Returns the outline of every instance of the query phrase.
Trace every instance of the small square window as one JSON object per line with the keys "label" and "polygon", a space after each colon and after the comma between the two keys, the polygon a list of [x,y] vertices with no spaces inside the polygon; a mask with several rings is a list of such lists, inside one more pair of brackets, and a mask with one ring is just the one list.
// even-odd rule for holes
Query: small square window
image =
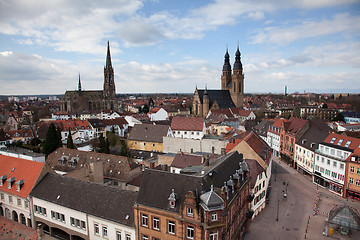
{"label": "small square window", "polygon": [[187,216],[191,216],[192,218],[193,214],[193,209],[189,207],[187,207]]}

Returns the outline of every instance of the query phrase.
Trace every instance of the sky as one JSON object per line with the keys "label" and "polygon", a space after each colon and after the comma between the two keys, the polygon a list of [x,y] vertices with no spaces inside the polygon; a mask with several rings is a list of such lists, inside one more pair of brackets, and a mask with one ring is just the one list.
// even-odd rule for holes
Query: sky
{"label": "sky", "polygon": [[245,79],[245,93],[283,93],[286,85],[289,92],[315,92],[319,93],[360,92],[360,0],[211,0],[184,0],[180,1],[166,0],[107,0],[101,1],[71,0],[0,0],[0,95],[64,94],[66,90],[73,90],[77,88],[79,73],[84,90],[99,90],[103,88],[103,68],[105,64],[107,43],[109,40],[117,93],[193,93],[196,88],[220,89],[220,81],[225,52],[228,47],[231,65],[234,63],[236,49],[239,46]]}

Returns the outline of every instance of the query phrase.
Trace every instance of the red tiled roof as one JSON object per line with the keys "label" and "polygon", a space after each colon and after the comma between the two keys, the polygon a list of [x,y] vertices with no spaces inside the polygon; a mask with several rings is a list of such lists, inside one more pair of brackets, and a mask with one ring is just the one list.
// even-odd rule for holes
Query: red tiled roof
{"label": "red tiled roof", "polygon": [[154,113],[158,112],[161,108],[157,107],[155,107],[151,109],[148,113]]}
{"label": "red tiled roof", "polygon": [[[352,137],[350,137],[333,133],[330,133],[326,139],[323,142],[344,147],[347,143],[348,141],[352,142],[345,148],[353,149],[354,150],[360,147],[360,139]],[[334,137],[335,139],[335,140],[332,144],[331,142]],[[339,144],[340,139],[344,140]]]}
{"label": "red tiled roof", "polygon": [[[34,134],[32,130],[28,129],[23,129],[19,130],[9,130],[5,132],[8,133],[11,138],[16,137],[34,137]],[[20,136],[15,136],[16,133],[20,134],[18,135]]]}
{"label": "red tiled roof", "polygon": [[184,154],[181,153],[176,155],[171,165],[173,167],[180,168],[184,168],[190,166],[200,166],[202,163],[202,156],[198,156],[194,155]]}
{"label": "red tiled roof", "polygon": [[286,120],[284,119],[276,119],[275,123],[272,125],[275,127],[281,128],[282,123]]}
{"label": "red tiled roof", "polygon": [[[15,176],[15,180],[10,190],[8,187],[8,182],[4,182],[3,186],[0,186],[0,190],[4,192],[18,196],[24,198],[26,198],[32,189],[43,167],[44,163],[27,160],[8,156],[0,155],[0,176],[7,175],[7,180]],[[20,191],[18,193],[16,182],[23,179],[24,179],[24,183],[22,186]]]}
{"label": "red tiled roof", "polygon": [[233,113],[238,115],[239,116],[248,117],[251,113],[252,112],[254,111],[250,110],[243,110],[240,108],[231,108],[231,110]]}
{"label": "red tiled roof", "polygon": [[10,219],[0,216],[0,224],[1,228],[0,235],[0,239],[6,240],[4,239],[28,240],[37,240],[38,238],[38,234],[37,230],[20,223],[13,221]]}
{"label": "red tiled roof", "polygon": [[307,121],[308,120],[302,119],[291,117],[288,122],[284,123],[285,125],[285,130],[289,133],[296,134],[309,122]]}
{"label": "red tiled roof", "polygon": [[229,108],[227,109],[212,109],[211,111],[211,115],[215,115],[216,116],[220,115],[224,115],[228,117],[229,118],[233,117],[233,115]]}
{"label": "red tiled roof", "polygon": [[125,125],[129,123],[124,119],[126,118],[118,117],[120,118],[110,119],[105,119],[102,121],[104,125],[108,126],[111,125],[117,125],[121,128],[123,128],[123,125]]}
{"label": "red tiled roof", "polygon": [[248,144],[259,156],[263,158],[266,163],[268,164],[269,161],[272,153],[270,150],[270,148],[264,140],[259,137],[256,133],[252,132],[244,139]]}
{"label": "red tiled roof", "polygon": [[177,130],[196,131],[202,131],[204,126],[204,118],[198,117],[189,117],[179,116],[175,116],[172,120],[171,125],[171,129],[173,130]]}
{"label": "red tiled roof", "polygon": [[232,150],[232,149],[242,141],[242,139],[234,139],[234,142],[231,142],[227,143],[226,148],[226,153],[227,153]]}

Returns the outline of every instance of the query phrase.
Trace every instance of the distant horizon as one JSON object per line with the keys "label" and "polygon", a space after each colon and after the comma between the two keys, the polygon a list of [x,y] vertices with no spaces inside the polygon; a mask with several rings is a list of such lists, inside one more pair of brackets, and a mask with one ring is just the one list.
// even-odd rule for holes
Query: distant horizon
{"label": "distant horizon", "polygon": [[79,73],[83,89],[102,89],[104,80],[103,69],[106,61],[107,45],[109,41],[117,91],[128,93],[168,93],[172,92],[193,93],[196,85],[200,88],[219,89],[226,50],[230,54],[230,63],[233,68],[236,49],[240,50],[245,82],[245,93],[284,93],[284,85],[288,86],[288,92],[359,92],[359,87],[360,65],[360,25],[360,0],[333,0],[311,1],[263,0],[259,1],[245,0],[152,1],[134,0],[113,1],[106,4],[100,1],[92,1],[90,5],[79,2],[60,0],[56,1],[38,0],[30,3],[26,1],[0,1],[1,22],[0,27],[0,94],[9,95],[20,95],[63,94],[68,89],[77,89]]}

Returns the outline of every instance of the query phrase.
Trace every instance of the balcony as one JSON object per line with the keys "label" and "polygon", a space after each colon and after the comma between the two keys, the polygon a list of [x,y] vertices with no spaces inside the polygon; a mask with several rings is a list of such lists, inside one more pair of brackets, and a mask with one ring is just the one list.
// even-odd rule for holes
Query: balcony
{"label": "balcony", "polygon": [[315,153],[316,153],[322,156],[323,156],[333,159],[333,160],[344,161],[347,159],[343,157],[345,156],[336,156],[329,154],[324,153],[317,149],[316,148]]}

